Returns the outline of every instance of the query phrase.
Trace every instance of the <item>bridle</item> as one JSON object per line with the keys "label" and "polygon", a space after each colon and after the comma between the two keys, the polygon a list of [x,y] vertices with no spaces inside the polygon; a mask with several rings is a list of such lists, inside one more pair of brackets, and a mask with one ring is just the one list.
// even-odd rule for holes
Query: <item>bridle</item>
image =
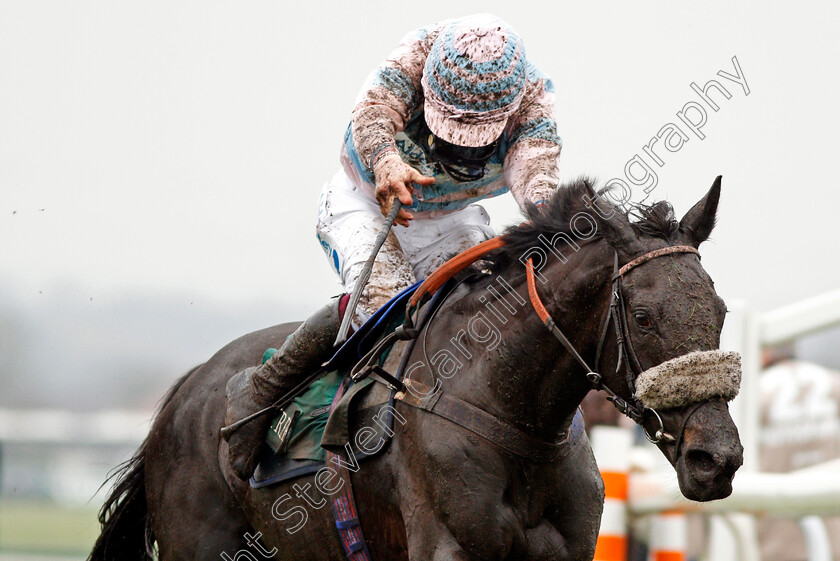
{"label": "bridle", "polygon": [[[683,430],[680,431],[677,438],[665,431],[663,419],[655,409],[643,405],[635,396],[635,380],[644,371],[634,350],[627,323],[627,316],[622,284],[623,277],[631,270],[651,260],[666,255],[680,253],[691,253],[700,256],[698,251],[695,247],[681,245],[665,247],[648,252],[619,268],[617,252],[614,259],[610,303],[601,323],[599,340],[596,352],[594,368],[590,366],[560,329],[543,304],[536,289],[534,265],[530,257],[526,264],[527,285],[531,304],[545,326],[585,370],[587,379],[594,389],[602,390],[607,394],[607,398],[622,413],[641,426],[646,437],[656,445],[663,441],[679,445]],[[620,396],[605,384],[599,370],[602,354],[610,324],[614,325],[618,350],[618,356],[615,373],[619,374],[623,368],[626,383],[631,397],[629,401]],[[645,428],[643,422],[646,412],[650,412],[658,422],[659,428],[652,437]],[[683,421],[683,428],[693,411]]]}
{"label": "bridle", "polygon": [[[411,379],[408,373],[403,377],[412,348],[420,333],[428,329],[442,299],[415,322],[411,313],[466,267],[487,253],[504,245],[504,240],[497,236],[455,256],[429,276],[408,299],[404,323],[380,341],[356,365],[349,376],[355,383],[368,376],[391,389],[395,400],[439,416],[487,440],[496,446],[525,459],[536,461],[558,458],[568,453],[574,444],[569,435],[559,442],[545,442],[499,419],[494,415],[442,390]],[[592,387],[606,392],[610,401],[623,413],[642,426],[645,436],[653,443],[666,442],[675,444],[674,458],[678,457],[683,434],[688,420],[702,403],[692,401],[693,407],[684,417],[677,438],[665,431],[663,419],[655,409],[646,406],[635,394],[635,380],[674,360],[643,371],[629,336],[622,285],[623,276],[635,267],[660,256],[678,253],[692,253],[699,256],[699,252],[691,246],[670,246],[649,252],[619,268],[616,254],[613,271],[611,300],[602,322],[595,360],[596,369],[592,369],[556,324],[542,302],[536,290],[534,265],[530,258],[526,264],[527,285],[531,303],[543,323],[583,368]],[[606,385],[597,370],[611,323],[615,326],[618,349],[617,374],[623,369],[632,398],[627,401]],[[395,376],[378,365],[380,356],[396,340],[410,341]],[[658,419],[659,428],[652,437],[642,425],[646,412]]]}

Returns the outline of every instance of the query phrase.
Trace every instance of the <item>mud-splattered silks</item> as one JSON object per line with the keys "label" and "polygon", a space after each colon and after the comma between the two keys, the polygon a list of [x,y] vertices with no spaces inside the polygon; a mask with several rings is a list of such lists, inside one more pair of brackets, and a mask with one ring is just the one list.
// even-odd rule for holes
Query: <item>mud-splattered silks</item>
{"label": "mud-splattered silks", "polygon": [[[417,218],[456,211],[482,199],[499,195],[510,190],[520,207],[547,199],[557,186],[559,176],[558,161],[561,149],[554,112],[554,86],[549,78],[526,59],[522,42],[506,23],[485,14],[441,22],[410,32],[380,66],[370,74],[359,95],[344,141],[341,158],[346,174],[372,199],[375,184],[371,161],[385,147],[400,154],[401,158],[425,175],[435,177],[436,183],[418,197],[412,210]],[[423,121],[444,140],[463,146],[481,146],[499,139],[495,153],[482,176],[474,181],[455,181],[424,152]]]}

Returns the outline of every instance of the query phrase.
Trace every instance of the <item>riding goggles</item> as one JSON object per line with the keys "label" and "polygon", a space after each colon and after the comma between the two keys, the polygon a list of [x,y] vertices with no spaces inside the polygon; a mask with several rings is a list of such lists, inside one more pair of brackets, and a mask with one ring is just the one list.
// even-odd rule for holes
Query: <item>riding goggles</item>
{"label": "riding goggles", "polygon": [[486,165],[496,152],[499,143],[499,139],[488,145],[477,147],[460,146],[441,139],[427,130],[427,153],[431,160],[441,165],[446,173],[457,181],[466,182],[478,180],[484,177],[487,172]]}

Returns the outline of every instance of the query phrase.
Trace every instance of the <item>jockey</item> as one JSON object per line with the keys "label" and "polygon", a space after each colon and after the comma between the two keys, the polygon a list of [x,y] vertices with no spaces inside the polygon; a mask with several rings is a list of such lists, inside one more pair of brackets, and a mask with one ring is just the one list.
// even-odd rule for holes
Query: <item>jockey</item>
{"label": "jockey", "polygon": [[[399,292],[425,277],[452,256],[494,236],[486,211],[475,202],[511,191],[520,208],[543,204],[557,185],[561,144],[554,116],[552,82],[526,59],[522,40],[506,23],[487,13],[447,21],[413,31],[369,77],[358,98],[341,150],[341,168],[322,190],[317,227],[318,238],[345,291],[352,292],[383,221],[396,197],[404,206],[379,253],[356,310],[354,325],[360,324]],[[337,298],[305,321],[263,366],[246,370],[229,380],[226,425],[272,404],[330,356],[340,323]],[[229,440],[230,463],[241,478],[250,478],[256,466],[271,416],[265,415],[235,431]]]}

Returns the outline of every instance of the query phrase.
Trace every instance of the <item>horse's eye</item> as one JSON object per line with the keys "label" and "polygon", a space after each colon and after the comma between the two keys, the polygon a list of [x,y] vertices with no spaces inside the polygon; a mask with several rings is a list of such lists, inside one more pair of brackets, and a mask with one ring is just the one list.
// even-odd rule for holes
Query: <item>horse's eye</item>
{"label": "horse's eye", "polygon": [[634,317],[638,325],[642,327],[651,327],[651,321],[649,316],[643,311],[634,311]]}

